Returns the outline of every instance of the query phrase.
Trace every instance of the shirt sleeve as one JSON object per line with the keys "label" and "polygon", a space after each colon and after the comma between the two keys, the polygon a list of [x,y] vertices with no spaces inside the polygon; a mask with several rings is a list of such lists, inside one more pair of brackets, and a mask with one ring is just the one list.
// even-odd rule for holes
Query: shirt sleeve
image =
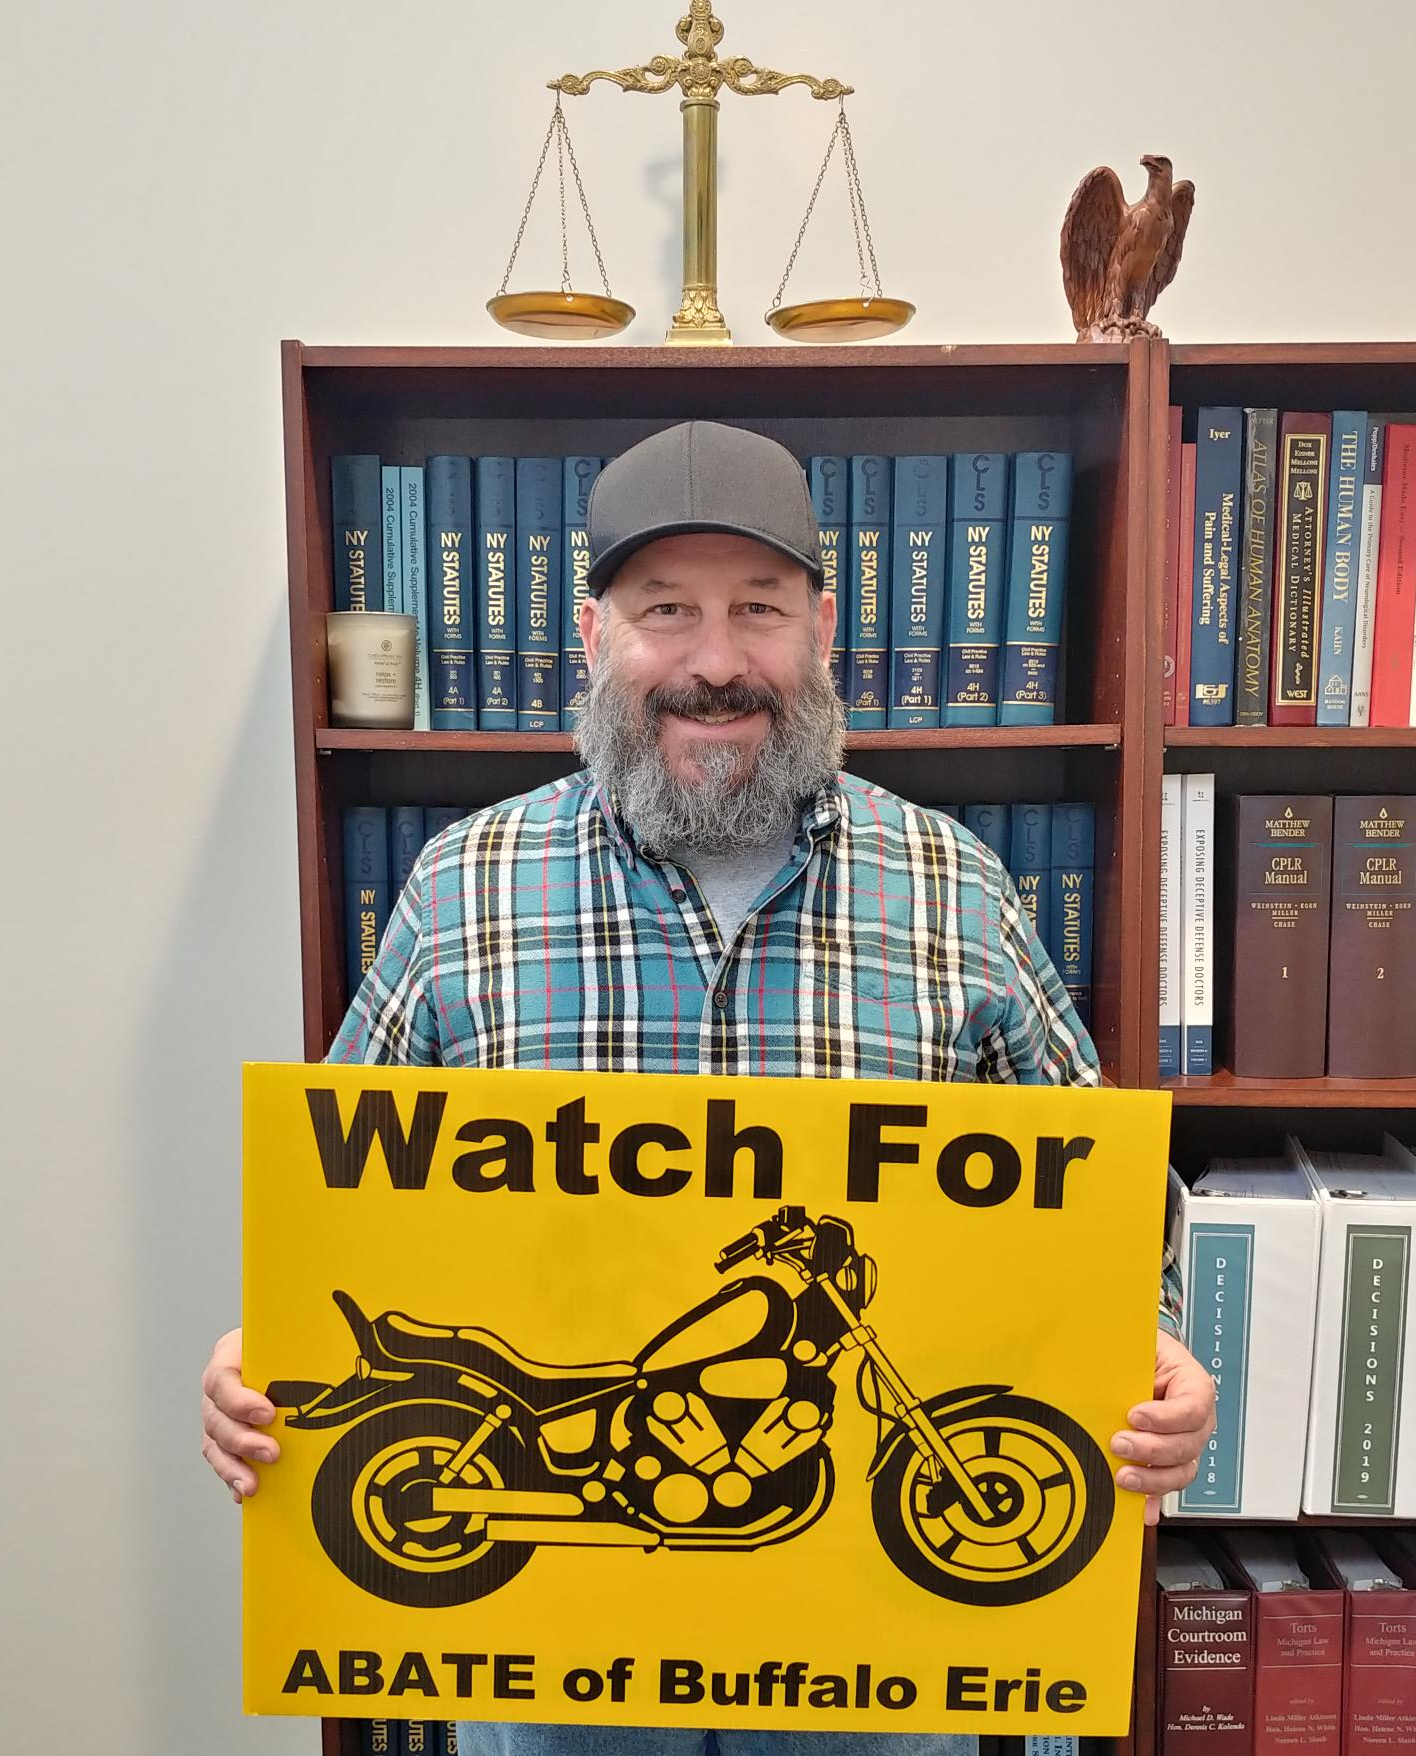
{"label": "shirt sleeve", "polygon": [[438,1065],[442,1063],[435,1014],[429,1000],[423,898],[429,874],[421,857],[395,906],[373,964],[364,977],[326,1058],[327,1062],[393,1065]]}
{"label": "shirt sleeve", "polygon": [[[979,1047],[978,1079],[1022,1083],[1097,1086],[1101,1083],[1099,1061],[1089,1036],[1077,1016],[1058,973],[1038,939],[1010,881],[1005,880],[1000,905],[1000,923],[1007,986],[1001,1018]],[[1182,1308],[1181,1284],[1175,1254],[1167,1236],[1163,1247],[1157,1326],[1180,1340]]]}

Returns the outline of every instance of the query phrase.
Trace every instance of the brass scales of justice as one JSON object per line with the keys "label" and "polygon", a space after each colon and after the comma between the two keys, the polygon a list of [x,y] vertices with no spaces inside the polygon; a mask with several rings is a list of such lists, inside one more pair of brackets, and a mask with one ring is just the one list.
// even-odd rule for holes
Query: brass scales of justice
{"label": "brass scales of justice", "polygon": [[[486,308],[499,325],[541,339],[593,341],[619,332],[635,317],[634,308],[613,297],[561,104],[561,94],[583,96],[595,81],[608,80],[625,91],[652,94],[680,89],[683,121],[683,298],[664,340],[670,345],[726,345],[732,338],[719,305],[717,279],[717,150],[718,92],[724,87],[743,96],[775,95],[787,86],[805,85],[816,100],[839,100],[838,116],[798,234],[766,321],[779,335],[793,340],[830,342],[872,339],[902,327],[915,314],[913,304],[883,295],[843,98],[855,89],[838,81],[756,67],[747,57],[717,57],[724,27],[711,10],[712,0],[689,0],[690,10],[675,27],[683,54],[657,56],[639,66],[566,75],[547,83],[556,94],[554,110],[501,287]],[[838,140],[842,148],[860,276],[858,295],[783,306],[782,298]],[[558,291],[508,292],[507,288],[552,144],[556,145],[563,275]],[[575,291],[571,284],[566,206],[566,164],[568,160],[604,289],[600,294]]]}

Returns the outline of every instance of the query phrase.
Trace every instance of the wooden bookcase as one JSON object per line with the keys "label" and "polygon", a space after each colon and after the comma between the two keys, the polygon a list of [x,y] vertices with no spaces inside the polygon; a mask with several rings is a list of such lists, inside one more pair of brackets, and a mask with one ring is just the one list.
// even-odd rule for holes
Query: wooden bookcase
{"label": "wooden bookcase", "polygon": [[[918,802],[1093,800],[1097,807],[1093,1034],[1109,1081],[1149,1088],[1157,1084],[1160,779],[1166,768],[1215,770],[1219,790],[1416,790],[1416,732],[1166,731],[1161,722],[1167,413],[1169,403],[1416,409],[1416,345],[1170,347],[1165,343],[966,347],[653,349],[401,349],[312,347],[291,341],[282,346],[305,1054],[322,1057],[345,1011],[340,809],[354,803],[486,804],[537,785],[576,766],[569,736],[345,731],[328,726],[323,612],[332,607],[328,460],[336,452],[376,452],[387,462],[421,463],[428,454],[613,454],[661,426],[698,415],[752,424],[799,454],[1065,448],[1075,453],[1075,489],[1058,726],[859,734],[849,739],[848,767]],[[1173,1080],[1175,1161],[1191,1175],[1215,1152],[1271,1151],[1294,1125],[1316,1146],[1374,1144],[1383,1128],[1412,1124],[1416,1082],[1243,1082],[1219,1071],[1211,1080]],[[1146,1547],[1133,1738],[1113,1741],[1117,1755],[1151,1756],[1154,1745],[1152,1543]],[[358,1756],[354,1726],[325,1721],[326,1756]]]}

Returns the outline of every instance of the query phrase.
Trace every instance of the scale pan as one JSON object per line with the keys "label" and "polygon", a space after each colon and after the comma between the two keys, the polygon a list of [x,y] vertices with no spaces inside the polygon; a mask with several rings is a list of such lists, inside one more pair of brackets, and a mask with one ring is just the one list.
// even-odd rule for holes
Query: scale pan
{"label": "scale pan", "polygon": [[870,298],[856,296],[847,298],[818,300],[781,307],[768,312],[765,319],[775,332],[787,339],[813,343],[830,343],[868,340],[891,333],[907,324],[915,313],[915,306],[909,302],[881,296]]}
{"label": "scale pan", "polygon": [[577,292],[533,291],[497,295],[487,302],[488,312],[499,325],[517,333],[557,341],[591,341],[620,332],[635,318],[634,307],[608,296]]}

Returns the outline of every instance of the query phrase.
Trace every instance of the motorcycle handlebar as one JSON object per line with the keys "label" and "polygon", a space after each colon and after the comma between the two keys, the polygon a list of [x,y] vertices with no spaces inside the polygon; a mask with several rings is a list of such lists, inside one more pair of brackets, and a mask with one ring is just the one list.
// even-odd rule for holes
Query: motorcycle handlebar
{"label": "motorcycle handlebar", "polygon": [[762,1245],[762,1241],[759,1230],[755,1230],[724,1249],[718,1255],[715,1265],[718,1272],[724,1273],[758,1253]]}

